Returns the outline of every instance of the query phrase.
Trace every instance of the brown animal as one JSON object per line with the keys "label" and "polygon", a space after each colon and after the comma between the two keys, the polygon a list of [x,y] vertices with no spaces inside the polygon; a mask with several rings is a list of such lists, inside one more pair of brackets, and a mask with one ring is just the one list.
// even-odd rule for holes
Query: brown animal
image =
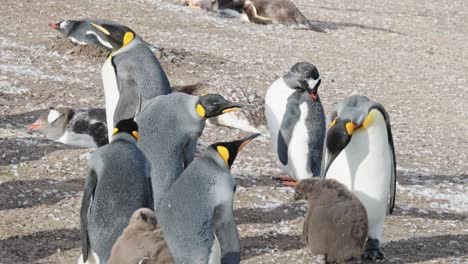
{"label": "brown animal", "polygon": [[172,255],[164,239],[161,229],[158,224],[155,214],[152,210],[145,208],[141,208],[134,212],[127,227],[122,234],[117,240],[112,249],[111,256],[108,263],[113,264],[173,264],[174,262]]}
{"label": "brown animal", "polygon": [[368,234],[368,220],[365,208],[358,198],[342,184],[335,180],[329,179],[323,180],[315,178],[301,180],[295,188],[307,196],[309,208],[303,226],[303,238],[313,254],[321,254],[326,256],[327,262],[343,262],[354,259],[360,259]]}

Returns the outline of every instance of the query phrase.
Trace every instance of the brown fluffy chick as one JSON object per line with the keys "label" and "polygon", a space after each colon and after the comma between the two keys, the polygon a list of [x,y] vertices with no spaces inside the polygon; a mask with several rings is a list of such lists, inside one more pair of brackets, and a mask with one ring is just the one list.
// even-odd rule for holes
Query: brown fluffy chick
{"label": "brown fluffy chick", "polygon": [[164,239],[161,229],[158,224],[155,214],[152,210],[145,208],[141,208],[134,212],[130,220],[129,224],[125,229],[122,234],[117,240],[112,249],[111,256],[108,263],[113,264],[173,264],[174,262],[172,255]]}
{"label": "brown fluffy chick", "polygon": [[308,204],[308,211],[304,221],[303,230],[303,239],[310,249],[312,253],[316,255],[320,254],[326,256],[326,261],[331,263],[336,262],[343,262],[354,259],[360,259],[368,234],[368,220],[365,208],[359,199],[342,184],[335,180],[331,179],[322,180],[318,178],[311,178],[300,181],[296,189],[307,196]]}

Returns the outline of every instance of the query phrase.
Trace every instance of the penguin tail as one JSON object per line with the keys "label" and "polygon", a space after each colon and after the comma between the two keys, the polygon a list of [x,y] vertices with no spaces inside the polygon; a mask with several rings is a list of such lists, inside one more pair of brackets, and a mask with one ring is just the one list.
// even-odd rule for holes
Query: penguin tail
{"label": "penguin tail", "polygon": [[305,25],[307,29],[322,33],[325,33],[325,30],[314,24],[309,20],[306,20],[306,25]]}
{"label": "penguin tail", "polygon": [[178,92],[185,93],[191,95],[201,95],[203,92],[201,90],[208,85],[204,82],[202,81],[192,84],[186,85],[172,86],[173,93],[174,92]]}
{"label": "penguin tail", "polygon": [[87,227],[88,227],[88,213],[91,203],[97,182],[97,175],[94,169],[90,169],[88,173],[88,177],[87,177],[85,182],[83,195],[80,213],[81,227],[81,231],[82,255],[82,263],[86,263],[88,259],[88,255],[90,252],[90,245]]}

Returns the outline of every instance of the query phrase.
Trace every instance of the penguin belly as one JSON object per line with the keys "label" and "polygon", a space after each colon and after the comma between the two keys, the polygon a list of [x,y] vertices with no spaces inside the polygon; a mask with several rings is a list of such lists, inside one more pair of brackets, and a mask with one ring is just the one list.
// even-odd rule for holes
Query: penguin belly
{"label": "penguin belly", "polygon": [[[293,89],[288,88],[287,84],[283,80],[283,78],[279,78],[269,88],[265,97],[265,115],[273,144],[275,153],[278,157],[278,135],[282,120],[285,113],[286,113],[287,101],[290,95],[294,93]],[[280,167],[284,172],[289,174],[286,167],[280,162]]]}
{"label": "penguin belly", "polygon": [[83,262],[83,255],[81,254],[77,262],[77,264],[100,264],[99,258],[97,254],[91,249],[90,250],[87,261],[85,262]]}
{"label": "penguin belly", "polygon": [[216,235],[214,235],[214,238],[213,245],[211,249],[211,253],[209,259],[209,264],[220,264],[221,262],[221,250],[220,246],[219,241]]}
{"label": "penguin belly", "polygon": [[106,113],[108,132],[109,144],[112,138],[112,133],[114,126],[113,122],[114,118],[114,113],[118,103],[120,95],[118,87],[117,78],[115,70],[112,64],[112,57],[109,57],[104,64],[101,71],[103,81]]}
{"label": "penguin belly", "polygon": [[383,231],[384,219],[386,215],[388,197],[390,189],[390,184],[392,172],[392,163],[391,148],[388,139],[386,124],[384,118],[380,112],[376,110],[370,110],[374,113],[372,121],[367,128],[356,129],[348,145],[336,158],[331,164],[326,176],[327,179],[334,179],[344,184],[360,199],[367,211],[369,227],[369,237],[380,240]]}
{"label": "penguin belly", "polygon": [[87,148],[93,148],[97,147],[97,146],[93,138],[88,134],[82,134],[66,131],[57,141],[62,143],[65,144],[70,145]]}

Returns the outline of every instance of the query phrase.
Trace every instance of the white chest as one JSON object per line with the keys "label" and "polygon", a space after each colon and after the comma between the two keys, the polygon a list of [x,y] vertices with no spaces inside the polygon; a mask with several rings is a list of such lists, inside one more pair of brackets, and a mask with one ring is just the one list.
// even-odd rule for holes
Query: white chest
{"label": "white chest", "polygon": [[97,147],[97,146],[92,137],[88,134],[78,134],[73,132],[67,131],[56,141],[69,145],[71,145],[75,146],[88,148]]}
{"label": "white chest", "polygon": [[292,136],[288,148],[288,163],[286,167],[286,172],[288,172],[288,175],[298,180],[301,180],[307,178],[312,177],[311,171],[308,165],[308,159],[309,151],[308,146],[309,136],[307,130],[306,123],[306,119],[308,112],[308,106],[306,102],[305,102],[300,105],[301,115],[293,130]]}
{"label": "white chest", "polygon": [[111,57],[109,57],[104,64],[101,71],[103,81],[105,101],[106,113],[107,124],[108,130],[108,135],[109,141],[111,141],[112,135],[112,131],[114,127],[114,114],[120,97],[117,80],[114,68],[111,62]]}

